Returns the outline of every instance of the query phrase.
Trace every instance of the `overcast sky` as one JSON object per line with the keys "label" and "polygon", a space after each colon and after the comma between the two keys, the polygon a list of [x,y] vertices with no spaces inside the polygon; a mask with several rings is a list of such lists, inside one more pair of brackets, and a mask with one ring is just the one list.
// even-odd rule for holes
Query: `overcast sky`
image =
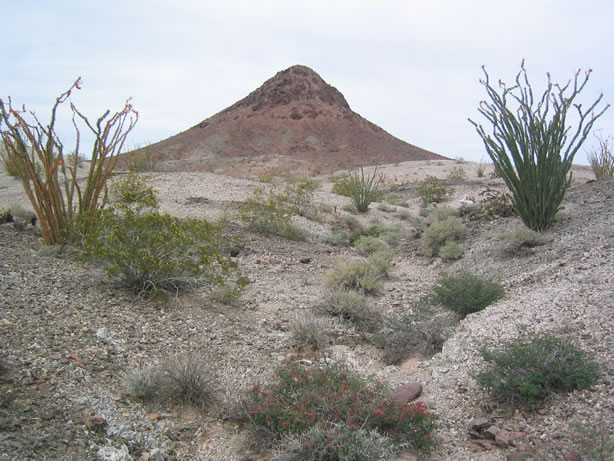
{"label": "overcast sky", "polygon": [[[512,82],[523,58],[536,91],[543,91],[548,70],[555,81],[566,82],[579,69],[593,68],[592,77],[580,100],[588,105],[603,91],[604,101],[614,103],[614,3],[609,0],[371,0],[245,0],[110,0],[102,1],[36,0],[2,1],[0,97],[10,96],[44,118],[55,98],[79,76],[83,78],[82,91],[72,97],[76,105],[93,119],[108,109],[119,110],[128,96],[141,117],[129,140],[130,147],[161,140],[193,126],[244,97],[277,72],[298,63],[310,67],[344,94],[352,109],[399,138],[442,155],[476,161],[486,157],[481,141],[467,118],[479,119],[476,106],[486,95],[478,81],[484,64],[492,78]],[[614,107],[595,124],[606,135],[614,135]],[[582,149],[575,162],[587,163]],[[585,146],[588,150],[596,144],[591,138]]]}

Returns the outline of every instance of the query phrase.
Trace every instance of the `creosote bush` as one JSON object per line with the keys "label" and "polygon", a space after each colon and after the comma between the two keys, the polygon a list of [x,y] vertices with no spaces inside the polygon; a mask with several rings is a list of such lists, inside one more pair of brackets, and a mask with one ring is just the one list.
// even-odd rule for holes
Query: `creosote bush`
{"label": "creosote bush", "polygon": [[[267,192],[262,188],[255,188],[253,193],[239,210],[238,214],[240,220],[248,224],[249,228],[254,231],[266,235],[274,235],[293,240],[304,241],[309,238],[308,232],[299,228],[292,223],[292,216],[298,212],[299,205],[291,200],[289,195],[284,192],[276,192],[274,188],[270,188]],[[304,210],[307,204],[301,201],[300,207]],[[305,195],[301,195],[304,200]],[[299,192],[295,191],[299,196]]]}
{"label": "creosote bush", "polygon": [[464,317],[469,314],[479,311],[496,301],[502,298],[505,294],[504,288],[499,284],[490,280],[482,278],[468,272],[462,271],[457,273],[443,277],[432,290],[428,298],[433,303],[455,312]]}
{"label": "creosote bush", "polygon": [[539,334],[501,345],[497,350],[482,350],[482,356],[488,364],[486,369],[476,374],[475,378],[479,385],[489,391],[497,398],[512,405],[521,404],[534,404],[545,399],[551,392],[567,392],[592,386],[598,375],[598,364],[573,342],[548,334]]}
{"label": "creosote bush", "polygon": [[510,243],[513,251],[521,248],[532,248],[543,244],[545,240],[543,235],[526,227],[519,227],[508,233],[504,234],[504,239]]}
{"label": "creosote bush", "polygon": [[325,323],[322,319],[311,316],[304,316],[306,317],[296,320],[291,327],[291,332],[293,339],[304,345],[309,347],[314,350],[319,350],[326,344],[327,338],[325,331]]}
{"label": "creosote bush", "polygon": [[443,201],[448,197],[454,195],[454,189],[446,187],[437,177],[431,175],[427,175],[417,188],[417,191],[423,201],[423,205],[427,205],[433,203],[438,203]]}
{"label": "creosote bush", "polygon": [[329,287],[333,289],[342,289],[357,290],[367,294],[375,293],[381,286],[382,273],[372,264],[367,261],[354,261],[350,262],[342,262],[334,269],[328,272],[326,278],[326,282]]}
{"label": "creosote bush", "polygon": [[441,220],[436,220],[426,227],[422,233],[421,238],[420,247],[424,255],[429,256],[438,256],[442,247],[452,241],[458,241],[462,237],[465,228],[461,218],[454,216],[449,216]]}
{"label": "creosote bush", "polygon": [[366,297],[362,293],[351,290],[339,290],[330,295],[323,305],[323,310],[330,315],[336,317],[349,321],[361,330],[371,331],[379,327],[380,321],[380,317],[379,313],[370,307]]}
{"label": "creosote bush", "polygon": [[[527,227],[541,233],[551,227],[571,180],[570,170],[576,153],[590,132],[595,122],[610,105],[602,109],[597,109],[603,95],[599,96],[592,104],[585,106],[574,101],[585,87],[593,70],[588,70],[581,79],[581,69],[576,73],[574,79],[563,86],[553,83],[549,73],[546,88],[541,97],[535,98],[525,70],[523,60],[514,85],[508,87],[503,81],[499,80],[499,90],[492,86],[487,71],[482,67],[486,79],[480,80],[486,91],[489,100],[481,101],[478,110],[492,126],[492,131],[488,132],[479,124],[469,119],[484,143],[487,153],[493,162],[496,171],[503,179],[513,195],[515,209]],[[577,119],[577,128],[573,128],[567,117],[570,110],[574,112]]]}
{"label": "creosote bush", "polygon": [[155,193],[136,176],[131,175],[114,187],[113,201],[96,215],[96,226],[84,236],[80,250],[82,259],[103,264],[109,277],[119,285],[144,296],[176,294],[182,290],[203,286],[211,289],[230,282],[235,283],[237,295],[245,282],[236,263],[223,253],[223,248],[230,246],[223,236],[223,228],[204,220],[192,219],[179,219],[159,212]]}
{"label": "creosote bush", "polygon": [[267,386],[254,386],[242,403],[242,419],[256,429],[261,428],[273,439],[279,440],[284,436],[295,434],[304,434],[317,427],[327,431],[336,426],[343,425],[350,431],[375,431],[389,438],[396,447],[409,447],[429,450],[434,444],[431,434],[435,418],[428,413],[425,403],[419,402],[401,404],[387,398],[387,390],[379,383],[373,384],[341,366],[333,363],[322,366],[306,367],[294,363],[278,368],[275,372],[275,381]]}

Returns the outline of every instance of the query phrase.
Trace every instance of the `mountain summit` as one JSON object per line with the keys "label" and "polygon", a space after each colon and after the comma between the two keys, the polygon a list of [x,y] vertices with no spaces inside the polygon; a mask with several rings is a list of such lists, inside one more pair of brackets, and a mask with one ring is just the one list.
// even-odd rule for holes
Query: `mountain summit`
{"label": "mountain summit", "polygon": [[[343,94],[323,80],[316,72],[305,66],[295,65],[277,74],[243,99],[184,132],[147,147],[147,152],[162,165],[163,170],[206,170],[235,175],[253,174],[267,170],[286,171],[301,168],[317,173],[361,165],[373,165],[415,160],[440,159],[444,157],[400,140],[352,111]],[[143,155],[143,149],[127,155]]]}

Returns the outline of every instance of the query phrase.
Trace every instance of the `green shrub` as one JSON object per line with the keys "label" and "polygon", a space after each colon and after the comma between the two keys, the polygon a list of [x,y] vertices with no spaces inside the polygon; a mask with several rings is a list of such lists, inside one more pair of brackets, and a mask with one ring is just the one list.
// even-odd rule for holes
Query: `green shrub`
{"label": "green shrub", "polygon": [[[570,171],[575,155],[592,129],[593,125],[609,106],[596,111],[603,95],[599,96],[595,102],[585,106],[574,101],[588,82],[590,71],[586,72],[584,78],[580,78],[580,70],[576,73],[574,81],[561,86],[552,83],[549,75],[546,89],[541,97],[535,98],[523,63],[513,85],[507,86],[499,80],[500,91],[490,84],[489,76],[483,66],[485,80],[481,80],[490,101],[481,101],[478,110],[492,126],[492,132],[488,133],[480,124],[470,120],[484,143],[487,153],[493,162],[495,169],[501,176],[513,195],[515,208],[526,226],[535,231],[543,232],[551,226],[571,180]],[[578,127],[571,126],[566,115],[571,108]]]}
{"label": "green shrub", "polygon": [[376,292],[380,288],[382,275],[374,265],[368,262],[354,261],[355,262],[342,263],[328,273],[326,278],[326,282],[328,286],[334,289],[345,289],[358,290],[368,294]]}
{"label": "green shrub", "polygon": [[470,210],[477,215],[477,217],[489,220],[495,220],[503,217],[507,217],[516,215],[512,195],[506,192],[490,189],[488,188],[478,194],[482,197],[477,206]]}
{"label": "green shrub", "polygon": [[313,179],[308,179],[299,181],[286,187],[284,194],[287,198],[288,202],[294,207],[294,213],[305,217],[310,216],[313,212],[313,203],[314,193],[318,190],[320,186],[319,182]]}
{"label": "green shrub", "polygon": [[462,245],[457,242],[452,240],[447,240],[444,244],[438,251],[438,256],[445,260],[456,260],[461,258],[464,254],[464,249]]}
{"label": "green shrub", "polygon": [[380,321],[380,317],[379,313],[370,307],[364,295],[356,291],[350,290],[339,290],[330,296],[323,305],[325,312],[332,316],[338,317],[349,321],[361,330],[372,331],[379,328]]}
{"label": "green shrub", "polygon": [[391,461],[398,450],[389,438],[381,435],[375,430],[351,429],[343,422],[339,423],[312,427],[303,434],[292,435],[283,440],[281,459],[288,461],[340,460],[355,461]]}
{"label": "green shrub", "polygon": [[476,168],[476,173],[479,179],[485,176],[486,165],[485,165],[481,159]]}
{"label": "green shrub", "polygon": [[384,360],[386,364],[398,364],[417,354],[428,357],[440,352],[445,342],[453,333],[454,328],[458,321],[458,317],[454,313],[444,312],[438,312],[429,305],[425,306],[413,306],[411,310],[405,313],[391,317],[386,320],[382,329],[374,338],[375,344],[384,349]]}
{"label": "green shrub", "polygon": [[372,175],[365,175],[364,169],[361,166],[360,171],[356,170],[350,171],[346,177],[341,180],[346,183],[341,190],[348,192],[353,204],[360,213],[365,213],[368,209],[370,204],[378,199],[382,195],[378,190],[382,178],[377,175],[377,168],[375,168]]}
{"label": "green shrub", "polygon": [[335,229],[325,238],[325,242],[331,245],[336,246],[349,246],[350,242],[350,234],[346,230],[342,229]]}
{"label": "green shrub", "polygon": [[385,195],[384,200],[388,203],[392,205],[393,205],[406,208],[409,206],[407,200],[402,196],[397,193],[392,192]]}
{"label": "green shrub", "polygon": [[392,266],[392,262],[394,255],[393,251],[390,249],[383,249],[373,253],[368,257],[367,262],[368,264],[373,266],[377,272],[383,276],[387,276],[389,271]]}
{"label": "green shrub", "polygon": [[457,166],[452,169],[448,175],[449,179],[457,180],[461,181],[466,179],[467,175],[463,167],[459,166]]}
{"label": "green shrub", "polygon": [[150,146],[147,146],[135,149],[135,151],[128,155],[125,164],[127,170],[133,173],[154,172],[159,170],[158,160],[152,155]]}
{"label": "green shrub", "polygon": [[242,415],[244,420],[256,428],[263,428],[273,439],[292,434],[303,434],[316,426],[327,430],[341,424],[345,425],[350,431],[376,431],[388,437],[398,447],[407,447],[428,449],[433,446],[432,432],[435,419],[428,412],[424,403],[420,402],[400,404],[387,398],[388,390],[379,384],[372,385],[366,380],[337,364],[330,364],[320,367],[315,366],[306,368],[295,363],[279,367],[275,372],[275,382],[265,387],[255,386],[248,394],[242,405]]}
{"label": "green shrub", "polygon": [[382,203],[376,208],[380,211],[387,213],[394,212],[395,210],[395,208],[391,206],[386,203]]}
{"label": "green shrub", "polygon": [[376,252],[386,250],[390,248],[388,244],[384,241],[376,237],[368,235],[363,235],[354,241],[354,247],[359,250],[362,255],[368,256]]}
{"label": "green shrub", "polygon": [[509,242],[513,248],[520,248],[524,247],[531,248],[544,244],[544,239],[543,235],[526,227],[520,227],[511,232],[504,235],[505,240]]}
{"label": "green shrub", "polygon": [[326,343],[327,338],[325,332],[323,322],[319,319],[309,316],[303,318],[296,321],[292,324],[291,331],[292,337],[297,341],[315,350],[321,349]]}
{"label": "green shrub", "polygon": [[573,342],[547,334],[541,334],[502,345],[498,350],[482,350],[482,356],[489,366],[474,376],[479,385],[488,390],[499,399],[513,405],[520,403],[533,404],[544,399],[552,392],[569,392],[575,389],[587,388],[593,385],[598,375],[598,367],[595,361]]}
{"label": "green shrub", "polygon": [[427,205],[433,203],[438,203],[443,201],[448,197],[454,195],[454,189],[446,187],[445,185],[441,184],[440,180],[436,177],[431,175],[427,175],[417,188],[417,191],[423,201],[424,205]]}
{"label": "green shrub", "polygon": [[447,242],[457,240],[461,238],[464,232],[464,225],[461,219],[454,216],[450,216],[440,221],[436,221],[429,225],[422,233],[420,245],[422,252],[427,256],[438,256],[440,250]]}
{"label": "green shrub", "polygon": [[598,148],[591,150],[587,155],[588,160],[593,170],[596,179],[599,180],[612,177],[614,176],[614,156],[613,152],[614,140],[612,137],[603,138],[602,136],[596,136],[599,144]]}
{"label": "green shrub", "polygon": [[295,226],[292,222],[292,217],[295,213],[297,204],[293,204],[285,193],[278,193],[273,189],[269,189],[267,193],[263,188],[255,188],[253,193],[239,209],[239,219],[248,224],[249,228],[256,232],[266,235],[274,235],[293,240],[304,241],[308,239],[307,232]]}
{"label": "green shrub", "polygon": [[335,179],[334,180],[331,191],[332,193],[346,197],[351,197],[351,190],[346,174],[340,177]]}
{"label": "green shrub", "polygon": [[[245,282],[236,264],[223,255],[223,248],[229,246],[223,235],[225,230],[204,220],[190,219],[183,220],[158,212],[155,196],[142,184],[137,187],[130,176],[123,184],[117,185],[117,200],[97,213],[96,226],[83,239],[80,250],[83,259],[104,264],[108,277],[122,286],[144,296],[175,294],[184,289],[202,286],[215,287],[232,281],[241,287]],[[142,187],[142,191],[138,193],[138,187]]]}
{"label": "green shrub", "polygon": [[481,310],[496,301],[502,298],[505,294],[504,288],[498,283],[488,280],[467,272],[462,271],[455,274],[443,277],[433,289],[429,297],[431,302],[458,313],[463,317],[467,315]]}

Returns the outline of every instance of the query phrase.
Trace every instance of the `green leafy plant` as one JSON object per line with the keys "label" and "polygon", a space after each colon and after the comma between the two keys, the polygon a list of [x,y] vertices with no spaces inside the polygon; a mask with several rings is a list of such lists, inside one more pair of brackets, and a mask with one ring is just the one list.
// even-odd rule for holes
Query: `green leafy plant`
{"label": "green leafy plant", "polygon": [[427,205],[433,203],[438,203],[443,201],[448,197],[454,195],[454,189],[446,187],[437,177],[428,174],[421,183],[417,186],[417,191],[422,200],[424,205]]}
{"label": "green leafy plant", "polygon": [[613,177],[614,175],[614,156],[613,152],[614,140],[612,137],[608,137],[604,138],[600,135],[596,135],[599,144],[597,148],[588,152],[587,157],[597,180]]}
{"label": "green leafy plant", "polygon": [[381,284],[382,274],[375,265],[364,261],[354,261],[347,263],[341,263],[334,269],[329,272],[326,277],[326,282],[328,286],[332,288],[343,289],[357,290],[368,294],[376,292],[380,288]]}
{"label": "green leafy plant", "polygon": [[294,213],[306,217],[312,214],[313,204],[314,193],[318,190],[320,186],[319,182],[313,179],[305,179],[289,185],[286,188],[284,194],[287,198],[290,204],[292,204],[294,208]]}
{"label": "green leafy plant", "polygon": [[297,210],[296,205],[291,202],[287,194],[277,192],[272,188],[267,191],[261,188],[255,188],[253,193],[240,208],[238,213],[239,219],[248,224],[249,228],[256,232],[266,235],[274,235],[293,240],[304,241],[308,239],[308,233],[292,223],[292,217]]}
{"label": "green leafy plant", "polygon": [[463,246],[459,243],[452,240],[448,240],[439,248],[438,252],[438,256],[445,260],[456,260],[462,258],[464,254],[464,250]]}
{"label": "green leafy plant", "polygon": [[361,213],[367,212],[370,204],[378,199],[381,195],[378,189],[382,179],[377,174],[377,169],[376,167],[371,175],[366,175],[364,170],[361,166],[360,170],[351,170],[346,177],[341,180],[344,184],[341,190],[349,192],[349,196],[357,210]]}
{"label": "green leafy plant", "polygon": [[[19,110],[14,107],[10,98],[6,101],[0,100],[0,125],[4,125],[0,133],[8,163],[13,164],[37,216],[44,241],[48,244],[73,243],[78,237],[75,231],[79,224],[81,233],[94,229],[96,225],[93,219],[106,193],[106,183],[117,162],[118,156],[128,135],[138,120],[138,114],[128,101],[122,110],[110,116],[108,110],[92,124],[71,102],[71,107],[76,134],[74,152],[80,152],[80,133],[78,122],[84,124],[94,137],[89,169],[85,181],[80,181],[77,176],[79,156],[65,154],[63,145],[55,130],[58,108],[69,99],[72,91],[80,89],[80,79],[77,79],[68,90],[57,98],[52,108],[49,122],[41,123],[33,111]],[[83,228],[84,219],[91,227]]]}
{"label": "green leafy plant", "polygon": [[445,246],[448,242],[457,240],[461,238],[464,232],[464,225],[461,219],[455,216],[449,216],[442,220],[436,220],[429,225],[422,233],[421,237],[420,248],[424,255],[429,256],[435,256],[439,255],[440,249]]}
{"label": "green leafy plant", "polygon": [[449,179],[457,180],[460,181],[464,180],[468,177],[467,176],[466,172],[463,167],[459,166],[455,167],[450,171],[448,175]]}
{"label": "green leafy plant", "polygon": [[388,437],[397,447],[401,446],[428,449],[434,444],[431,434],[435,420],[428,412],[425,404],[421,402],[403,404],[387,399],[387,390],[380,384],[372,384],[341,366],[333,363],[320,367],[305,367],[295,363],[279,367],[275,372],[275,382],[268,386],[255,386],[248,394],[242,404],[242,418],[256,428],[262,428],[274,439],[290,434],[302,434],[317,426],[326,430],[341,424],[345,425],[349,431],[376,431]]}
{"label": "green leafy plant", "polygon": [[[500,92],[491,85],[489,76],[483,66],[485,80],[481,80],[490,101],[481,101],[478,110],[494,128],[489,134],[482,126],[470,119],[484,143],[487,153],[493,162],[496,171],[503,179],[513,195],[515,208],[526,226],[541,233],[551,227],[571,179],[570,170],[575,154],[587,137],[595,122],[609,106],[595,112],[603,95],[586,108],[574,101],[587,84],[591,71],[587,71],[582,79],[580,70],[575,74],[575,78],[563,86],[552,82],[549,73],[546,90],[536,102],[523,62],[512,87],[508,87],[499,79]],[[577,118],[577,128],[573,130],[568,120],[568,111],[573,109]]]}
{"label": "green leafy plant", "polygon": [[458,313],[463,317],[471,313],[477,312],[483,309],[505,295],[505,290],[500,284],[464,271],[443,277],[433,289],[429,297],[431,302]]}
{"label": "green leafy plant", "polygon": [[192,219],[181,220],[166,214],[159,213],[155,196],[152,190],[141,184],[144,190],[138,192],[131,176],[123,184],[117,186],[115,200],[108,206],[98,212],[95,218],[96,227],[83,237],[80,250],[82,259],[103,263],[109,277],[121,286],[145,296],[165,295],[189,288],[202,286],[213,288],[233,280],[239,287],[245,284],[237,265],[224,255],[223,248],[230,246],[223,236],[223,229],[204,220]]}
{"label": "green leafy plant", "polygon": [[544,399],[552,392],[569,392],[575,389],[587,388],[593,385],[598,375],[598,365],[591,357],[571,341],[547,334],[540,334],[502,345],[498,350],[482,350],[483,359],[488,363],[488,367],[474,376],[478,384],[490,392],[499,399],[513,405],[518,404],[534,404]]}

